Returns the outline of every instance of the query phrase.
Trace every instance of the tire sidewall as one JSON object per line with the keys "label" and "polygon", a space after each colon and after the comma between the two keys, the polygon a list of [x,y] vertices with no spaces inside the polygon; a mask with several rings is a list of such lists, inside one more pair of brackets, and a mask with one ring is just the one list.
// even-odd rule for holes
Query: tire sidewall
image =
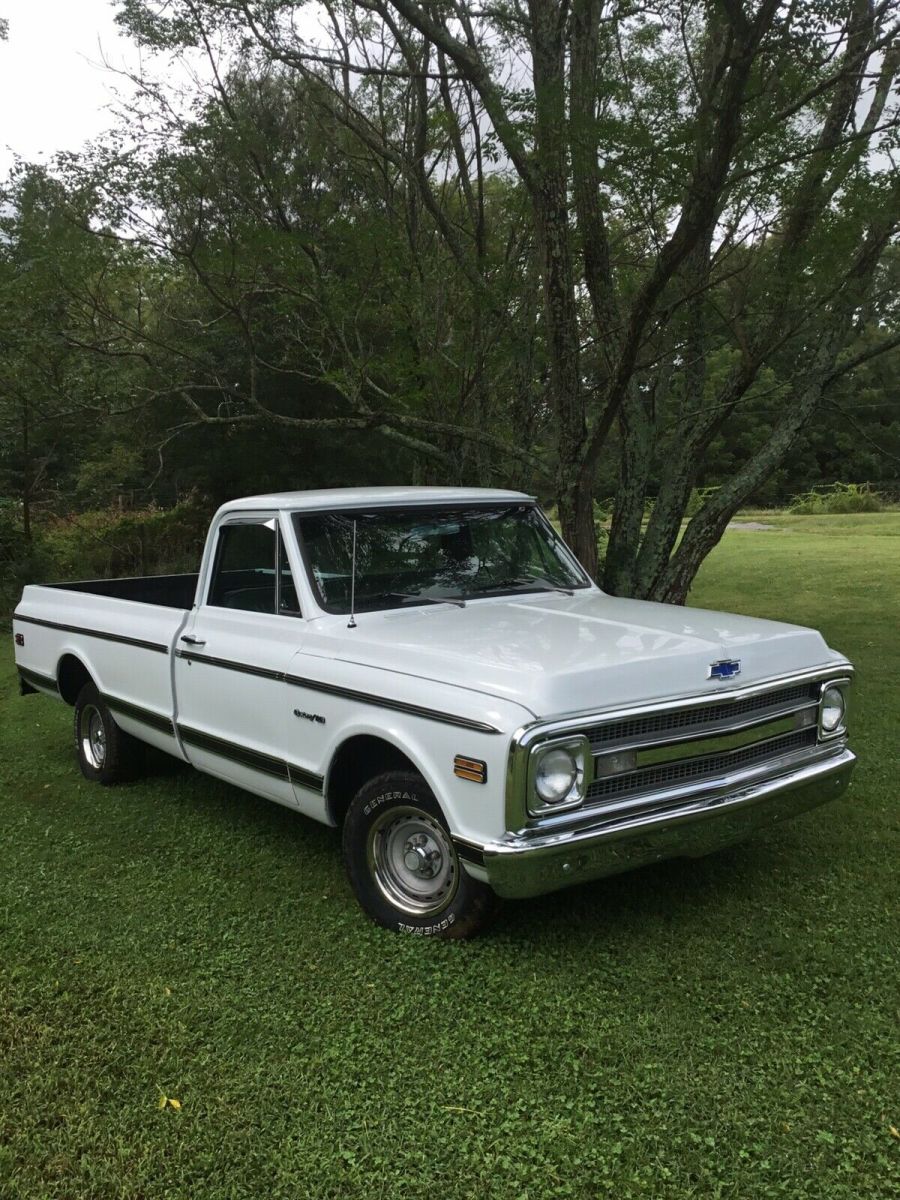
{"label": "tire sidewall", "polygon": [[[123,735],[97,688],[93,683],[86,683],[79,693],[74,710],[74,734],[76,755],[81,772],[87,780],[107,786],[125,778],[127,773],[123,765]],[[86,757],[82,749],[81,726],[82,713],[88,705],[96,709],[103,723],[106,747],[105,759],[101,767],[95,767]]]}
{"label": "tire sidewall", "polygon": [[489,888],[469,875],[453,849],[457,880],[455,891],[446,906],[435,914],[419,915],[405,912],[390,901],[373,877],[368,852],[369,839],[375,823],[390,807],[419,809],[441,825],[452,848],[451,835],[439,805],[424,780],[414,773],[391,772],[374,779],[362,787],[352,802],[344,825],[343,838],[344,860],[349,879],[359,902],[371,919],[388,929],[420,937],[456,938],[466,936],[480,926],[487,912]]}

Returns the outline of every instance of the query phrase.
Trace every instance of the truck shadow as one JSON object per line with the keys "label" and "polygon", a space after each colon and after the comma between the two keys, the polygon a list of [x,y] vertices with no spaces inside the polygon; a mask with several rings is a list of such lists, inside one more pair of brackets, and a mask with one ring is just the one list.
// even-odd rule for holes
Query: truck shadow
{"label": "truck shadow", "polygon": [[[713,937],[716,926],[747,927],[759,920],[770,921],[794,887],[804,890],[827,868],[827,860],[811,852],[803,830],[808,817],[761,832],[744,842],[701,858],[673,859],[530,899],[502,902],[494,921],[479,939],[479,943],[525,946],[551,942],[616,944],[658,940],[661,930],[677,939],[701,926]],[[340,832],[223,781],[196,773],[191,767],[157,751],[149,752],[145,780],[163,784],[162,804],[170,794],[164,785],[173,783],[180,804],[188,803],[195,817],[208,820],[211,837],[216,828],[251,831],[255,842],[296,864],[300,876],[317,873],[334,886],[333,903],[356,906],[341,866]]]}
{"label": "truck shadow", "polygon": [[685,938],[728,936],[760,936],[762,930],[783,938],[782,919],[794,920],[792,900],[807,894],[829,867],[826,859],[812,851],[799,824],[795,823],[768,831],[759,831],[749,840],[699,858],[676,858],[524,901],[506,901],[496,924],[485,936],[517,943],[534,943],[535,938],[596,946],[598,940],[613,948],[671,939],[673,947]]}

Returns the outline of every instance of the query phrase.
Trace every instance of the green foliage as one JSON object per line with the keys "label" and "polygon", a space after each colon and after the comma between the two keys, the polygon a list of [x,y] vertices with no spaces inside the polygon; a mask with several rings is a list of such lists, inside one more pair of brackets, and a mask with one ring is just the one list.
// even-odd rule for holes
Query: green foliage
{"label": "green foliage", "polygon": [[166,510],[153,507],[124,511],[114,508],[91,510],[46,520],[29,540],[22,531],[21,512],[11,502],[0,503],[0,621],[8,618],[26,584],[78,579],[190,572],[197,570],[208,525],[210,507],[191,497]]}
{"label": "green foliage", "polygon": [[191,498],[165,511],[153,507],[123,512],[109,509],[87,511],[51,521],[42,532],[41,543],[44,552],[52,562],[55,578],[100,578],[184,572],[197,569],[208,524],[209,511]]}
{"label": "green foliage", "polygon": [[[887,153],[900,119],[893,95],[885,110],[880,153],[872,153],[863,129],[844,137],[877,90],[890,18],[882,5],[866,33],[880,47],[861,69],[838,70],[851,0],[781,6],[757,47],[741,111],[726,126],[742,130],[715,203],[716,226],[707,249],[659,257],[690,196],[705,190],[688,182],[725,98],[700,94],[708,81],[727,77],[710,59],[730,44],[722,6],[611,3],[599,23],[589,119],[579,125],[579,84],[572,70],[581,20],[573,15],[562,65],[563,146],[538,145],[539,108],[527,67],[535,42],[526,25],[543,6],[432,6],[438,23],[466,10],[513,133],[547,186],[559,165],[562,204],[539,205],[458,63],[442,92],[434,46],[405,18],[398,26],[412,52],[433,58],[423,87],[382,15],[355,4],[307,30],[307,6],[276,0],[248,7],[228,0],[118,0],[118,25],[144,49],[142,82],[110,136],[47,167],[19,166],[0,191],[0,494],[21,502],[24,523],[37,527],[82,510],[170,508],[194,491],[211,501],[269,489],[391,482],[497,484],[564,499],[591,431],[609,429],[579,497],[628,497],[634,511],[616,525],[624,539],[655,512],[662,549],[675,545],[683,517],[703,519],[704,499],[724,495],[749,464],[762,462],[775,430],[800,404],[818,345],[835,345],[836,371],[805,428],[763,465],[738,503],[778,504],[830,481],[896,480],[900,453],[899,347],[883,354],[900,322],[900,252],[889,242],[844,334],[830,324],[857,271],[854,258],[883,214],[897,212]],[[626,360],[627,395],[640,401],[626,419],[606,421],[606,399],[628,328],[639,331],[640,352]],[[863,89],[832,152],[813,154],[840,79]],[[579,212],[573,173],[581,140],[601,169],[588,214]],[[612,319],[597,317],[584,266],[608,258]],[[569,239],[559,297],[548,297],[540,247]],[[377,44],[388,72],[350,71],[347,98],[335,60],[369,57]],[[660,266],[678,266],[646,308],[639,297]],[[609,557],[626,578],[641,538]],[[216,49],[217,77],[195,67],[206,46]],[[174,95],[172,57],[183,55],[184,92]],[[594,520],[607,531],[615,500],[601,499]],[[567,207],[568,224],[553,232],[541,224]]]}
{"label": "green foliage", "polygon": [[691,489],[691,493],[686,506],[684,516],[689,519],[694,516],[708,499],[713,496],[718,489],[718,486],[710,486],[706,487],[696,487]]}
{"label": "green foliage", "polygon": [[142,455],[139,448],[119,441],[112,441],[104,454],[102,446],[95,451],[92,457],[83,459],[77,468],[75,479],[75,498],[78,503],[89,508],[113,504],[118,496],[140,486],[143,469]]}
{"label": "green foliage", "polygon": [[[0,676],[0,822],[5,838],[0,879],[0,1196],[2,1200],[198,1198],[206,1199],[465,1200],[600,1200],[894,1200],[900,1162],[897,1028],[892,1003],[900,970],[900,925],[897,920],[896,694],[900,649],[890,620],[900,588],[900,514],[873,515],[894,533],[872,539],[869,518],[837,517],[813,533],[800,517],[785,532],[728,534],[699,572],[695,603],[818,626],[860,669],[852,707],[852,740],[861,762],[850,796],[707,859],[671,862],[532,901],[508,903],[488,936],[469,944],[427,944],[373,927],[359,912],[342,874],[338,835],[287,810],[158,758],[145,780],[110,791],[83,781],[72,758],[70,710],[43,697],[17,697],[8,647]],[[182,1106],[158,1109],[161,1094]]]}
{"label": "green foliage", "polygon": [[865,484],[859,485],[852,483],[836,483],[825,489],[813,490],[794,498],[789,507],[790,513],[811,515],[880,512],[885,509],[885,501],[878,493]]}
{"label": "green foliage", "polygon": [[52,558],[47,552],[41,541],[29,540],[25,535],[22,525],[20,506],[11,501],[0,498],[0,623],[4,623],[18,601],[24,586],[51,577],[53,570]]}

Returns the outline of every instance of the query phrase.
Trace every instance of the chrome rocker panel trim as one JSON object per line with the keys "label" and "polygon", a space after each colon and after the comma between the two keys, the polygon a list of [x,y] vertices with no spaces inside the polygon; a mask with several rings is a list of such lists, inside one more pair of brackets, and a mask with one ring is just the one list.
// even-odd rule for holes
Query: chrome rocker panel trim
{"label": "chrome rocker panel trim", "polygon": [[712,796],[686,798],[684,803],[663,813],[645,812],[625,818],[611,817],[559,833],[522,832],[484,846],[483,853],[488,880],[500,897],[521,898],[542,894],[672,857],[698,857],[746,838],[758,829],[796,815],[838,797],[847,789],[857,756],[845,748],[827,758],[761,782],[725,789]]}

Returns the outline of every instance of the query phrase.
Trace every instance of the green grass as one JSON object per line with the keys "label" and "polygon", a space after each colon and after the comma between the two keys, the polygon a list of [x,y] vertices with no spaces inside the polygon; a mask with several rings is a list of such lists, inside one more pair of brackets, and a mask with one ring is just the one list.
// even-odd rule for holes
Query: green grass
{"label": "green grass", "polygon": [[900,511],[896,510],[878,513],[819,515],[792,514],[781,510],[743,510],[735,518],[736,522],[751,521],[773,525],[775,529],[805,536],[812,534],[882,536],[900,537]]}
{"label": "green grass", "polygon": [[[861,763],[849,797],[725,853],[695,862],[675,862],[506,908],[491,933],[470,944],[423,943],[378,930],[362,917],[342,880],[337,834],[176,765],[126,789],[102,790],[80,780],[70,751],[69,710],[37,697],[19,700],[5,658],[0,717],[0,1193],[4,1200],[363,1197],[456,1198],[599,1197],[886,1200],[900,1184],[900,1124],[897,703],[900,546],[879,535],[900,532],[900,513],[855,517],[782,519],[775,533],[731,532],[702,570],[692,602],[818,625],[860,668],[852,724]],[[181,1100],[181,1111],[157,1108],[161,1093]]]}

